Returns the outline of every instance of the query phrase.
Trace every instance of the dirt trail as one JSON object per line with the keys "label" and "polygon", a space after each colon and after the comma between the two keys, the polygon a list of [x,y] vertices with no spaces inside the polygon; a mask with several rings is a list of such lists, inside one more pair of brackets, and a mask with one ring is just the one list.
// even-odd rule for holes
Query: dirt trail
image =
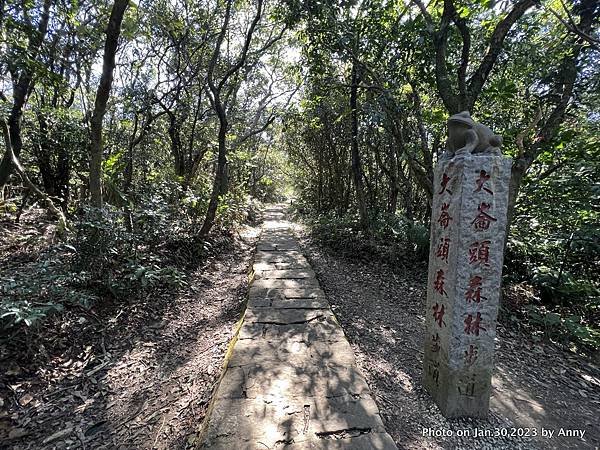
{"label": "dirt trail", "polygon": [[[600,369],[588,359],[568,353],[551,344],[535,342],[529,336],[521,335],[500,324],[496,344],[496,364],[489,420],[445,420],[421,386],[424,300],[426,293],[426,267],[392,269],[381,263],[350,260],[323,249],[309,239],[306,232],[299,226],[297,233],[301,238],[302,246],[355,352],[359,366],[366,375],[369,386],[374,393],[388,431],[401,449],[512,448],[595,449],[600,445]],[[474,428],[508,436],[476,437],[457,437],[456,431]],[[557,436],[561,429],[566,430],[585,430],[584,438]],[[555,433],[552,438],[540,438],[542,427]],[[452,430],[454,436],[432,436],[447,431]]]}
{"label": "dirt trail", "polygon": [[192,445],[221,370],[223,357],[243,308],[247,292],[248,270],[257,235],[248,234],[194,273],[189,281],[190,287],[177,292],[148,292],[143,300],[107,306],[66,327],[68,316],[43,326],[43,333],[32,345],[28,355],[21,346],[3,345],[0,350],[0,447],[13,450],[74,449],[177,449]]}

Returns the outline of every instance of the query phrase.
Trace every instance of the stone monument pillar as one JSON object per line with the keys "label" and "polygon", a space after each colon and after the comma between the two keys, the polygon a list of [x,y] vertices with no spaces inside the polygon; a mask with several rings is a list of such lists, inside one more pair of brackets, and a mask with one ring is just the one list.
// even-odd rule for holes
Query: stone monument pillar
{"label": "stone monument pillar", "polygon": [[485,417],[488,411],[493,367],[494,342],[500,290],[507,211],[508,189],[511,171],[511,160],[502,156],[499,149],[502,141],[486,127],[472,121],[467,111],[450,117],[447,153],[435,167],[426,311],[426,330],[423,383],[426,389],[435,400],[445,417]]}

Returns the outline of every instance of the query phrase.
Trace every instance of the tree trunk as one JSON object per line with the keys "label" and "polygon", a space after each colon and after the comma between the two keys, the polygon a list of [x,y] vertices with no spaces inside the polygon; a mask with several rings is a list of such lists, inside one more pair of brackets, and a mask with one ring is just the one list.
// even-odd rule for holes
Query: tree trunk
{"label": "tree trunk", "polygon": [[[236,63],[229,68],[218,83],[215,82],[214,73],[220,56],[221,46],[227,32],[233,4],[233,0],[227,0],[225,8],[225,17],[209,64],[207,81],[211,95],[211,103],[219,119],[218,150],[218,158],[213,187],[205,219],[200,232],[201,236],[207,236],[214,224],[220,198],[226,194],[228,190],[227,157],[226,138],[228,128],[227,111],[227,95],[223,101],[220,94],[223,87],[230,77],[239,72],[246,62],[252,38],[262,14],[263,0],[258,0],[256,13],[246,34],[244,44],[240,55]],[[262,49],[266,50],[267,46]]]}
{"label": "tree trunk", "polygon": [[364,191],[362,172],[359,149],[358,134],[358,114],[357,107],[358,85],[358,77],[356,63],[353,63],[352,69],[351,80],[350,106],[351,110],[351,130],[352,136],[351,143],[352,171],[359,214],[362,229],[366,231],[369,227],[369,220]]}
{"label": "tree trunk", "polygon": [[[23,144],[21,134],[21,122],[23,113],[23,109],[26,103],[28,95],[33,85],[33,77],[32,70],[33,64],[26,64],[18,76],[12,72],[11,75],[17,79],[13,86],[13,105],[8,120],[8,127],[10,135],[11,145],[11,152],[6,151],[0,165],[0,189],[6,184],[13,170],[13,154],[18,159],[20,155]],[[45,0],[42,13],[38,27],[29,40],[28,51],[32,60],[36,59],[42,43],[46,35],[50,14],[51,0]]]}
{"label": "tree trunk", "polygon": [[40,133],[40,139],[37,151],[34,151],[42,179],[45,192],[52,197],[56,195],[55,188],[55,176],[51,161],[51,151],[49,143],[48,126],[44,114],[40,112],[37,116]]}
{"label": "tree trunk", "polygon": [[522,158],[520,158],[514,162],[511,171],[511,177],[509,185],[507,212],[507,227],[511,227],[510,226],[514,217],[516,203],[522,182],[522,181],[529,166]]}
{"label": "tree trunk", "polygon": [[317,176],[317,210],[319,213],[322,212],[323,204],[323,152],[318,152]]}
{"label": "tree trunk", "polygon": [[62,210],[56,207],[50,197],[39,189],[35,185],[29,178],[14,152],[10,138],[10,132],[5,122],[0,119],[0,127],[5,145],[5,151],[11,159],[12,166],[20,177],[31,193],[38,197],[40,201],[44,204],[51,214],[55,216],[58,220],[58,234],[63,235],[69,230],[67,220]]}
{"label": "tree trunk", "polygon": [[71,160],[69,149],[61,145],[57,150],[57,156],[55,172],[55,195],[59,198],[62,209],[66,212],[70,196]]}
{"label": "tree trunk", "polygon": [[390,190],[388,206],[388,214],[394,214],[396,213],[399,194],[398,164],[396,153],[392,142],[390,142],[388,146],[388,154],[390,161],[389,177],[390,179]]}
{"label": "tree trunk", "polygon": [[103,202],[102,189],[102,163],[103,157],[102,134],[102,124],[112,84],[115,65],[115,59],[123,16],[130,0],[115,0],[111,13],[106,33],[106,38],[104,50],[102,73],[96,96],[93,114],[90,122],[91,134],[89,181],[92,205],[97,207],[101,207]]}
{"label": "tree trunk", "polygon": [[168,131],[171,143],[171,150],[174,160],[174,170],[177,177],[183,180],[186,173],[185,162],[180,135],[180,128],[175,114],[169,112],[169,126]]}
{"label": "tree trunk", "polygon": [[221,114],[219,114],[220,122],[218,141],[219,146],[217,166],[211,195],[204,223],[200,231],[200,236],[206,236],[213,227],[220,198],[227,193],[228,186],[227,173],[226,138],[228,123],[223,109]]}
{"label": "tree trunk", "polygon": [[[70,157],[68,149],[63,145],[56,146],[51,145],[51,137],[48,123],[44,114],[40,112],[37,115],[40,132],[40,141],[38,150],[34,151],[44,186],[44,191],[51,197],[55,198],[60,204],[63,211],[66,211],[70,195],[70,188],[69,184],[71,165]],[[53,164],[53,153],[57,156]]]}
{"label": "tree trunk", "polygon": [[123,178],[123,187],[122,189],[124,194],[127,195],[131,188],[133,181],[133,169],[134,164],[133,159],[133,150],[135,145],[137,141],[137,134],[139,126],[139,116],[137,112],[135,114],[133,131],[128,143],[126,155],[126,164],[124,169]]}

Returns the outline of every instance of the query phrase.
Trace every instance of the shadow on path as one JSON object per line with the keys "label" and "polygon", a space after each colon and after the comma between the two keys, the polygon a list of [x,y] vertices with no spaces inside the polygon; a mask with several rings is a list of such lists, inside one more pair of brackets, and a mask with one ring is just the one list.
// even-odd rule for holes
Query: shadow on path
{"label": "shadow on path", "polygon": [[392,450],[396,447],[384,428],[379,412],[364,378],[357,367],[354,355],[311,269],[291,234],[289,223],[283,220],[283,206],[268,209],[263,233],[257,247],[254,265],[254,279],[249,291],[248,307],[233,350],[227,361],[227,369],[216,393],[212,411],[205,426],[203,448],[233,450],[283,447],[293,449],[372,449]]}
{"label": "shadow on path", "polygon": [[[358,365],[362,370],[379,406],[387,430],[399,447],[405,449],[504,448],[508,449],[571,448],[594,449],[600,444],[600,426],[597,419],[600,402],[600,370],[584,358],[569,354],[552,345],[536,342],[525,336],[515,334],[500,325],[496,345],[496,363],[490,413],[487,420],[445,419],[421,385],[424,333],[424,306],[426,291],[426,270],[408,270],[402,275],[382,264],[353,261],[320,248],[303,235],[302,246],[356,355]],[[584,439],[556,436],[561,428],[585,430]],[[555,431],[553,439],[540,437],[542,427]],[[502,436],[473,436],[475,432],[485,430]],[[456,431],[470,429],[471,437],[457,437]],[[452,431],[453,436],[441,436],[442,432]],[[530,435],[537,433],[536,437],[525,437],[528,426]]]}

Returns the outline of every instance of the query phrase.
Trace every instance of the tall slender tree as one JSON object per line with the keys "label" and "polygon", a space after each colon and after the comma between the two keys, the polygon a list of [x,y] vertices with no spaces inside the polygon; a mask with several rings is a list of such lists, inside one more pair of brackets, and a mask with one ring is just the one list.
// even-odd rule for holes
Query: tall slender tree
{"label": "tall slender tree", "polygon": [[[22,123],[23,111],[29,96],[35,84],[35,69],[42,45],[47,34],[50,17],[50,11],[52,4],[52,0],[44,0],[41,10],[39,21],[36,27],[32,21],[28,5],[23,1],[21,13],[26,27],[30,34],[24,58],[16,58],[10,61],[8,65],[13,84],[13,99],[8,122],[12,152],[18,158],[23,147],[22,130]],[[0,164],[0,189],[6,184],[13,170],[13,157],[7,150]]]}
{"label": "tall slender tree", "polygon": [[104,48],[102,73],[96,95],[93,113],[90,122],[91,139],[89,164],[90,168],[89,173],[89,184],[92,204],[97,207],[101,207],[103,203],[102,184],[102,164],[103,156],[102,133],[103,120],[113,80],[113,74],[115,66],[115,60],[122,23],[125,12],[129,4],[129,0],[115,0],[111,12],[106,32],[106,39]]}

